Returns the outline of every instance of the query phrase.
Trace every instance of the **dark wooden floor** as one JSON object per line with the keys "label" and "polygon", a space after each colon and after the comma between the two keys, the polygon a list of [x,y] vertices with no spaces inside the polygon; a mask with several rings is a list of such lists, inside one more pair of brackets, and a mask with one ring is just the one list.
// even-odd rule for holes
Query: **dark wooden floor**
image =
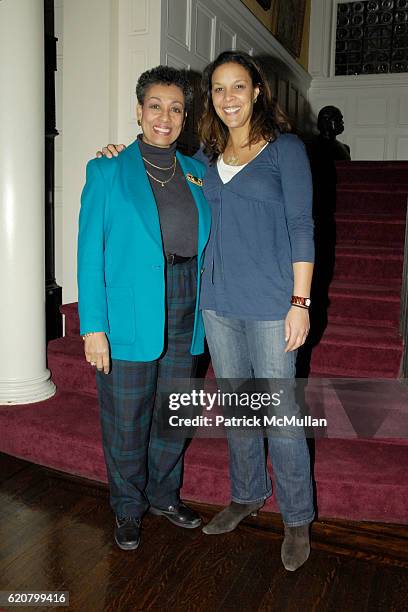
{"label": "dark wooden floor", "polygon": [[[0,454],[0,590],[70,590],[70,610],[85,612],[114,611],[159,611],[212,612],[228,610],[239,612],[265,611],[292,612],[322,611],[363,612],[408,610],[408,527],[337,521],[318,521],[313,526],[313,547],[309,561],[295,573],[286,572],[280,562],[281,524],[278,516],[265,513],[248,521],[233,533],[220,536],[205,536],[198,530],[182,530],[162,518],[149,515],[144,518],[142,544],[136,552],[121,552],[112,542],[112,516],[108,506],[106,490],[56,477],[39,467]],[[206,521],[214,512],[214,508],[199,506]],[[18,608],[29,610],[40,608]]]}

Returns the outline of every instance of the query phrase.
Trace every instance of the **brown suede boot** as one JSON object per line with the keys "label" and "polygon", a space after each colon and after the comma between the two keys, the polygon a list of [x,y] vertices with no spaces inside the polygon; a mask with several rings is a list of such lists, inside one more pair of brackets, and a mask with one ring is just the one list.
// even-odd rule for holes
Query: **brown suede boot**
{"label": "brown suede boot", "polygon": [[211,535],[226,533],[233,531],[243,519],[250,515],[252,516],[256,516],[258,510],[264,505],[264,501],[246,504],[231,502],[230,505],[214,516],[212,520],[202,528],[204,534]]}
{"label": "brown suede boot", "polygon": [[310,545],[309,532],[310,524],[308,524],[296,527],[290,527],[285,524],[284,526],[285,534],[281,549],[281,556],[282,562],[286,570],[290,571],[294,571],[304,564],[308,558],[310,553]]}

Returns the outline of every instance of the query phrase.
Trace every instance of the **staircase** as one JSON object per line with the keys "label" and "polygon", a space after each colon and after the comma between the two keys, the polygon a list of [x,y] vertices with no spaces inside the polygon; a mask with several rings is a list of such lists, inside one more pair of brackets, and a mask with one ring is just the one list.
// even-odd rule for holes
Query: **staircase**
{"label": "staircase", "polygon": [[[319,344],[313,351],[311,367],[312,377],[375,377],[395,379],[399,373],[402,345],[398,332],[405,211],[408,191],[408,164],[378,164],[357,162],[338,166],[337,255],[334,279],[331,285],[327,327]],[[76,304],[67,304],[61,308],[65,318],[65,337],[48,343],[48,364],[58,389],[56,396],[46,402],[22,406],[0,407],[0,451],[60,470],[106,483],[106,474],[102,449],[94,371],[84,359]],[[327,391],[322,395],[309,394],[308,400],[318,414],[320,408],[338,420],[336,426],[345,429],[345,439],[333,438],[317,439],[314,444],[314,468],[319,516],[350,519],[408,523],[407,441],[388,438],[381,440],[357,439],[347,435],[347,419],[342,407],[346,391]],[[224,439],[194,438],[186,453],[183,494],[185,499],[217,504],[227,504],[230,498],[227,448]],[[369,401],[377,402],[377,413],[373,410],[373,418],[377,420],[385,405],[381,398],[374,397]],[[278,510],[273,497],[265,506],[265,510]],[[404,395],[400,401],[404,411]]]}
{"label": "staircase", "polygon": [[408,192],[408,163],[388,162],[337,162],[336,249],[336,261],[333,279],[329,291],[328,325],[318,346],[312,351],[311,376],[336,376],[362,378],[397,378],[400,371],[402,352],[402,342],[399,332],[400,303],[402,278],[406,213]]}

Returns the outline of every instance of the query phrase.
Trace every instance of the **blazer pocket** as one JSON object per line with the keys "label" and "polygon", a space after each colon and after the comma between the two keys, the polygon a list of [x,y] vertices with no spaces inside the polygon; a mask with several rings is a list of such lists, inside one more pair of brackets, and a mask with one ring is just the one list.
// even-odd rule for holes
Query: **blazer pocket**
{"label": "blazer pocket", "polygon": [[110,331],[109,336],[110,341],[115,344],[129,345],[134,343],[135,337],[135,314],[133,292],[131,288],[122,288],[106,287],[107,296],[108,314],[109,327]]}

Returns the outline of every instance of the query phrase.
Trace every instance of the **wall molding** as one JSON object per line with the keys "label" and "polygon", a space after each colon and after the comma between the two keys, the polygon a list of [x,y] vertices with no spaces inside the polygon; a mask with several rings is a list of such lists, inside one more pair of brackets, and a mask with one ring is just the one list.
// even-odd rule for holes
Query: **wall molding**
{"label": "wall molding", "polygon": [[220,23],[218,37],[218,47],[219,49],[221,45],[221,41],[222,33],[224,33],[231,38],[231,49],[236,49],[237,47],[237,36],[235,32],[226,24],[222,21]]}
{"label": "wall molding", "polygon": [[403,86],[408,87],[408,82],[407,73],[402,74],[367,75],[338,76],[329,78],[319,77],[313,78],[311,85],[314,89],[321,88],[354,88],[359,89],[363,88],[378,87],[385,88],[393,86]]}
{"label": "wall molding", "polygon": [[[149,15],[148,0],[131,0],[131,3],[129,7],[129,22],[130,26],[129,31],[129,35],[134,35],[147,34],[149,31]],[[144,17],[143,23],[139,18]],[[139,21],[139,24],[136,22]]]}
{"label": "wall molding", "polygon": [[192,18],[192,0],[186,0],[185,23],[185,36],[183,41],[177,38],[173,35],[169,34],[170,14],[170,10],[171,8],[170,4],[171,0],[162,0],[161,7],[162,15],[166,16],[165,28],[167,32],[167,37],[174,42],[189,51],[191,51],[191,40]]}
{"label": "wall molding", "polygon": [[[215,53],[216,29],[216,15],[206,6],[201,2],[197,1],[195,8],[195,51],[196,55],[204,61],[209,62],[213,61]],[[197,33],[199,30],[198,25],[200,13],[204,16],[207,17],[211,24],[211,29],[209,49],[209,57],[202,55],[199,51],[197,47]]]}
{"label": "wall molding", "polygon": [[241,28],[248,33],[249,36],[258,40],[265,51],[271,53],[272,56],[282,60],[302,84],[306,90],[309,88],[312,77],[286,50],[276,38],[272,34],[252,13],[240,0],[213,0],[214,4],[218,5],[224,12],[229,12],[234,15],[234,19]]}

